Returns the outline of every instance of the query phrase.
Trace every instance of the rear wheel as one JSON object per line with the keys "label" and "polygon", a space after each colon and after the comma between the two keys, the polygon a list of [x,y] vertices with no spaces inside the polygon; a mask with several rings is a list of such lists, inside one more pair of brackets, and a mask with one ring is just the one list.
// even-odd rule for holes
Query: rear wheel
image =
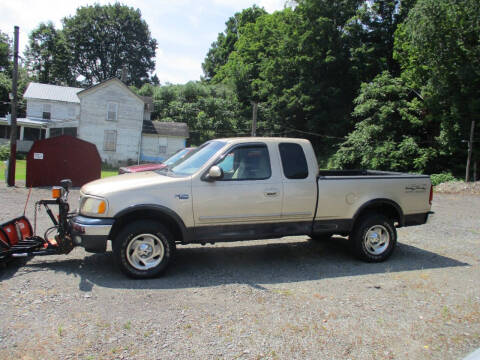
{"label": "rear wheel", "polygon": [[371,214],[359,219],[350,237],[352,240],[356,256],[362,260],[369,262],[380,262],[386,260],[393,252],[396,245],[397,237],[396,230],[391,219],[379,214]]}
{"label": "rear wheel", "polygon": [[119,234],[113,245],[115,259],[122,272],[131,277],[136,278],[149,278],[157,276],[164,272],[173,259],[175,251],[175,243],[171,234],[164,226],[156,222],[147,220],[132,223],[126,226]]}

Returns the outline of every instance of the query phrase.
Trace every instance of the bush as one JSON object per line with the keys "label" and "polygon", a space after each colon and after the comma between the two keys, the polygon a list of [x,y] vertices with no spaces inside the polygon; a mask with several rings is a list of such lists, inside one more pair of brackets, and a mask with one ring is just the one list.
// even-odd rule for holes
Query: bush
{"label": "bush", "polygon": [[16,156],[16,160],[26,160],[27,158],[28,153],[27,155],[27,153],[23,153],[17,152]]}
{"label": "bush", "polygon": [[434,186],[438,185],[442,183],[456,181],[457,179],[450,173],[442,173],[438,174],[432,174],[430,175],[431,181]]}
{"label": "bush", "polygon": [[9,159],[10,153],[10,149],[9,145],[4,145],[0,146],[0,161],[5,161]]}

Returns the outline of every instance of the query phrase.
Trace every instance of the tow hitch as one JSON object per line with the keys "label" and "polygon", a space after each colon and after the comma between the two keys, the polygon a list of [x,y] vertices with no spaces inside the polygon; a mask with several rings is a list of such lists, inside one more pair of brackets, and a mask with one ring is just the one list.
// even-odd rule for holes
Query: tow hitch
{"label": "tow hitch", "polygon": [[[72,184],[71,180],[67,179],[61,181],[61,186],[52,187],[52,199],[39,200],[35,203],[34,222],[33,229],[30,221],[25,215],[25,209],[23,216],[15,218],[0,225],[0,261],[2,262],[11,258],[40,256],[49,255],[68,254],[75,246],[72,240],[69,219],[75,214],[69,214],[68,194]],[[41,207],[44,207],[53,224],[53,226],[46,230],[43,238],[36,235],[36,225],[37,213]],[[57,219],[48,205],[57,205],[59,211]]]}

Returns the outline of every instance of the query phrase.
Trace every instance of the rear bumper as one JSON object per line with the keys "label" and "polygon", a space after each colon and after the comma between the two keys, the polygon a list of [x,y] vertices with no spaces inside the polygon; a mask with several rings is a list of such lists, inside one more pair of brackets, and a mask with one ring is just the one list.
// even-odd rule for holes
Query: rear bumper
{"label": "rear bumper", "polygon": [[434,214],[434,212],[430,211],[428,211],[430,212],[405,215],[404,218],[404,222],[403,226],[412,226],[425,224],[428,220],[429,215]]}
{"label": "rear bumper", "polygon": [[91,218],[78,215],[72,218],[70,222],[73,238],[76,244],[84,247],[87,252],[105,252],[109,234],[115,220],[108,218]]}

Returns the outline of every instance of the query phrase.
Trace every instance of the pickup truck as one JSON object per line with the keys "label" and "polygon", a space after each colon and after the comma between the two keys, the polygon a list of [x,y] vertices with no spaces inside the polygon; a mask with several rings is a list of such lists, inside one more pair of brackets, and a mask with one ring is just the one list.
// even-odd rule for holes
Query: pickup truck
{"label": "pickup truck", "polygon": [[176,244],[209,243],[274,238],[296,235],[307,235],[317,240],[335,235],[348,236],[356,255],[366,262],[380,262],[388,258],[394,250],[397,240],[396,227],[425,224],[431,211],[432,188],[429,176],[377,171],[319,171],[313,148],[308,140],[289,138],[269,138],[254,137],[218,139],[206,142],[188,157],[171,167],[156,171],[120,175],[91,182],[81,188],[79,213],[70,220],[74,242],[90,252],[104,252],[110,239],[116,263],[127,276],[138,278],[149,278],[163,273],[174,257]]}

